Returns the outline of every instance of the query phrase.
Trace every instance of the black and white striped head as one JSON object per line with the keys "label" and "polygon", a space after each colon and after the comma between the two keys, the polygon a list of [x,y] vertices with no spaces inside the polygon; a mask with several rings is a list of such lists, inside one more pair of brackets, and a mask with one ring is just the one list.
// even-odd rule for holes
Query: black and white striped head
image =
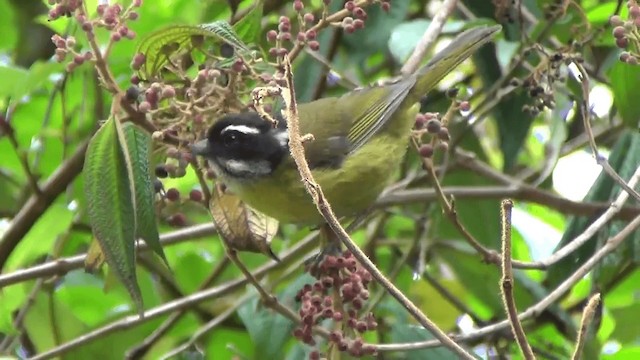
{"label": "black and white striped head", "polygon": [[209,162],[218,176],[241,180],[268,176],[281,164],[288,152],[288,135],[285,122],[280,120],[276,129],[268,122],[262,119],[257,113],[249,112],[227,115],[216,122],[207,132],[207,138],[196,143],[192,147],[193,154],[205,157]]}

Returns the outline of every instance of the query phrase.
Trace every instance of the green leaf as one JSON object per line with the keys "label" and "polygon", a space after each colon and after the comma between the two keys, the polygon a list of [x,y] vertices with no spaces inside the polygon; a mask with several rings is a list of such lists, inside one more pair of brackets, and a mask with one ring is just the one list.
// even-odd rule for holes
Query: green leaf
{"label": "green leaf", "polygon": [[[404,63],[415,49],[415,47],[428,27],[431,22],[430,20],[422,19],[416,19],[400,24],[393,29],[388,40],[388,48],[395,61],[399,63]],[[461,21],[449,21],[444,25],[442,33],[454,33],[461,30],[465,27],[465,23]]]}
{"label": "green leaf", "polygon": [[261,24],[263,11],[263,4],[260,0],[250,11],[235,24],[233,25],[233,29],[240,39],[246,43],[255,43],[259,41],[259,36],[261,33],[262,28]]}
{"label": "green leaf", "polygon": [[[398,343],[409,343],[434,339],[432,333],[418,325],[412,324],[405,309],[397,302],[391,300],[385,300],[380,306],[393,314],[393,323],[391,321],[389,334],[390,338],[387,342]],[[413,351],[407,351],[403,353],[402,359],[411,360],[425,359],[446,360],[458,358],[452,351],[443,347],[417,350]]]}
{"label": "green leaf", "polygon": [[[604,227],[582,246],[571,254],[549,268],[545,285],[549,288],[554,288],[588,260],[604,241],[618,232],[628,223],[624,221],[612,221],[609,225]],[[620,271],[631,263],[637,264],[640,259],[640,232],[636,231],[612,253],[606,256],[600,264],[594,269],[593,280],[600,288],[607,288],[610,281],[614,281]],[[640,163],[640,135],[630,130],[621,135],[611,152],[608,161],[612,168],[625,180],[629,179]],[[613,181],[610,176],[602,172],[583,201],[598,202],[606,202],[611,201],[617,197],[621,190],[620,186]],[[585,230],[600,213],[596,213],[591,217],[572,217],[568,224],[567,229],[556,249],[560,248],[566,245]]]}
{"label": "green leaf", "polygon": [[0,89],[0,97],[6,97],[8,96],[13,97],[16,92],[17,85],[24,83],[28,77],[28,71],[24,69],[19,67],[9,66],[0,66],[0,77],[3,81],[4,85]]}
{"label": "green leaf", "polygon": [[227,21],[216,21],[211,23],[196,26],[186,25],[176,25],[164,28],[150,33],[143,38],[136,49],[136,53],[141,53],[145,55],[145,61],[140,72],[145,78],[150,78],[158,74],[171,57],[180,54],[189,53],[194,49],[202,47],[204,40],[223,41],[233,46],[236,50],[244,52],[249,52],[250,50],[242,41]]}
{"label": "green leaf", "polygon": [[117,120],[110,118],[97,132],[92,139],[88,148],[84,167],[85,179],[85,193],[88,203],[88,214],[93,233],[100,244],[108,263],[123,283],[134,301],[139,311],[143,309],[141,293],[137,281],[135,263],[135,246],[136,224],[135,206],[126,158],[120,143]]}
{"label": "green leaf", "polygon": [[[280,314],[276,313],[261,306],[257,296],[238,309],[238,314],[246,327],[253,342],[255,348],[260,350],[260,358],[269,359],[280,359],[284,358],[283,353],[284,346],[289,339],[294,326],[292,322]],[[286,302],[290,299],[294,298],[297,291],[303,287],[305,283],[311,283],[314,279],[308,274],[301,275],[293,282],[279,295],[280,301]]]}
{"label": "green leaf", "polygon": [[123,128],[127,144],[126,149],[132,162],[132,175],[135,191],[136,229],[136,236],[143,239],[156,254],[161,257],[167,266],[169,265],[160,242],[157,226],[154,202],[154,188],[149,167],[151,138],[147,132],[131,123],[125,123]]}
{"label": "green leaf", "polygon": [[51,62],[47,62],[37,61],[27,70],[19,67],[9,66],[0,66],[0,79],[2,79],[3,85],[0,90],[0,96],[4,97],[6,96],[11,97],[12,101],[19,101],[25,96],[42,86],[45,82],[49,81],[49,76],[56,72],[62,71],[62,64]]}
{"label": "green leaf", "polygon": [[410,1],[406,0],[398,0],[393,2],[389,13],[384,12],[380,6],[373,6],[367,9],[367,29],[375,29],[375,37],[369,31],[358,31],[352,34],[345,35],[343,40],[349,50],[349,56],[354,66],[362,66],[368,57],[374,54],[382,52],[386,50],[388,41],[391,35],[392,30],[405,19],[408,11]]}
{"label": "green leaf", "polygon": [[629,127],[636,129],[638,126],[640,118],[640,108],[636,102],[638,94],[640,90],[640,67],[630,65],[618,61],[610,68],[609,75],[611,86],[613,93],[614,104],[620,115],[624,124]]}

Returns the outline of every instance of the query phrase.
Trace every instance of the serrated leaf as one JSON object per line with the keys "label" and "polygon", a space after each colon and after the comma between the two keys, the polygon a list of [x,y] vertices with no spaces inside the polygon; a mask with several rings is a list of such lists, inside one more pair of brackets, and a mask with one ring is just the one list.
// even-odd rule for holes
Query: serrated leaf
{"label": "serrated leaf", "polygon": [[225,21],[217,21],[212,23],[195,26],[187,25],[176,25],[164,28],[151,33],[143,38],[136,49],[136,53],[141,53],[145,55],[145,60],[144,64],[141,68],[141,74],[147,78],[149,78],[159,73],[171,56],[190,52],[194,49],[201,47],[206,39],[221,40],[231,45],[237,50],[244,52],[250,52],[249,48],[245,45],[235,32],[229,23]]}
{"label": "serrated leaf", "polygon": [[225,242],[229,247],[236,250],[262,253],[278,260],[276,256],[270,248],[270,244],[278,229],[278,221],[263,214],[253,209],[243,202],[236,196],[228,192],[223,192],[216,188],[213,193],[210,206],[210,211],[218,232]]}
{"label": "serrated leaf", "polygon": [[609,77],[611,80],[611,86],[613,93],[614,104],[621,117],[624,124],[628,127],[636,129],[638,128],[640,117],[640,107],[636,105],[637,95],[640,90],[640,67],[634,66],[618,61],[610,68]]}
{"label": "serrated leaf", "polygon": [[107,262],[123,283],[134,301],[139,311],[143,309],[141,293],[137,282],[135,262],[135,236],[136,232],[135,211],[135,206],[126,157],[121,147],[117,121],[111,118],[98,130],[90,142],[87,152],[84,166],[85,182],[85,192],[88,202],[88,214],[93,233],[100,244]]}
{"label": "serrated leaf", "polygon": [[263,4],[260,0],[249,12],[236,23],[233,25],[233,29],[239,38],[246,43],[254,43],[258,41],[258,37],[261,33],[262,28],[261,24],[263,12]]}
{"label": "serrated leaf", "polygon": [[125,137],[127,144],[127,151],[132,163],[132,177],[135,190],[136,230],[136,236],[143,239],[156,254],[161,257],[165,263],[169,268],[169,265],[160,243],[156,220],[154,201],[154,188],[149,167],[151,139],[150,135],[145,131],[131,123],[125,123],[123,127]]}

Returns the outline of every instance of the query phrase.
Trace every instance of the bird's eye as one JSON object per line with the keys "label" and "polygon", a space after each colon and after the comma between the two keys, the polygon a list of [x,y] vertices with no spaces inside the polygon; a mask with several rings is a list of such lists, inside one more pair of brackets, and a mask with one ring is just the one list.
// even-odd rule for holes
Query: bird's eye
{"label": "bird's eye", "polygon": [[241,133],[240,135],[237,131],[230,131],[222,135],[224,136],[222,138],[224,146],[232,146],[242,141],[243,137]]}

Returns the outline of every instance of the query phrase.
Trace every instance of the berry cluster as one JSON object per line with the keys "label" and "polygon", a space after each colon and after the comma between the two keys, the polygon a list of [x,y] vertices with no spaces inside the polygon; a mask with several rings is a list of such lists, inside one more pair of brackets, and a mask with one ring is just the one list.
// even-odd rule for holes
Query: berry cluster
{"label": "berry cluster", "polygon": [[[568,65],[573,62],[580,63],[585,62],[581,54],[556,52],[549,55],[540,49],[536,49],[544,55],[544,60],[536,67],[535,71],[523,80],[516,78],[511,79],[510,86],[522,87],[533,101],[533,103],[524,105],[522,111],[532,116],[537,116],[542,110],[555,108],[554,89],[557,83],[565,83],[566,77],[563,73],[562,65]],[[524,56],[527,56],[532,50],[526,50]]]}
{"label": "berry cluster", "polygon": [[315,29],[306,29],[315,23],[315,16],[309,12],[302,14],[304,7],[302,1],[296,0],[293,5],[298,15],[298,30],[295,39],[292,34],[292,27],[291,20],[285,16],[281,16],[279,19],[277,30],[271,30],[266,33],[267,41],[275,45],[269,49],[269,54],[274,57],[282,57],[289,52],[286,47],[286,43],[295,43],[302,46],[307,45],[310,49],[315,51],[319,50],[320,44],[317,40],[317,33]]}
{"label": "berry cluster", "polygon": [[640,62],[640,39],[637,35],[640,28],[640,7],[636,0],[629,0],[627,3],[629,18],[625,22],[620,16],[616,15],[612,16],[609,20],[610,24],[614,27],[612,33],[613,37],[615,38],[616,46],[624,50],[619,57],[620,61],[632,65],[638,65]]}
{"label": "berry cluster", "polygon": [[270,56],[280,58],[288,53],[287,43],[291,43],[298,46],[307,46],[312,50],[316,51],[320,49],[320,44],[317,40],[317,31],[321,25],[320,22],[328,20],[332,26],[340,27],[348,34],[354,33],[356,30],[363,29],[368,15],[364,7],[365,6],[377,1],[385,12],[389,12],[391,8],[390,0],[360,1],[350,0],[345,2],[344,9],[347,12],[337,19],[333,17],[327,18],[328,6],[332,0],[323,0],[323,5],[322,18],[318,22],[313,12],[305,12],[305,6],[302,0],[295,0],[292,5],[297,17],[296,36],[293,35],[293,26],[289,17],[281,16],[278,23],[277,30],[271,30],[266,33],[267,41],[273,44],[269,51]]}
{"label": "berry cluster", "polygon": [[[107,4],[99,4],[96,10],[98,17],[94,19],[88,19],[86,14],[82,6],[82,0],[49,0],[49,3],[52,7],[48,14],[50,22],[62,16],[73,16],[87,36],[91,40],[95,38],[94,30],[96,27],[103,28],[111,32],[110,38],[112,42],[117,42],[124,38],[130,39],[134,39],[137,34],[126,25],[126,21],[132,21],[138,19],[138,13],[133,9],[141,6],[143,0],[134,0],[129,7],[125,9],[121,4],[105,5]],[[94,56],[93,52],[87,51],[81,54],[76,48],[78,46],[75,38],[71,36],[63,38],[57,34],[50,38],[56,47],[55,56],[56,61],[63,63],[70,54],[74,58],[67,65],[66,70],[70,72],[80,65],[87,61],[93,60]]]}
{"label": "berry cluster", "polygon": [[[447,91],[447,97],[453,99],[450,107],[442,119],[439,113],[417,113],[414,125],[414,137],[420,144],[418,151],[421,157],[427,159],[433,157],[436,149],[445,153],[448,149],[450,138],[450,134],[446,125],[450,120],[450,118],[456,111],[467,112],[471,109],[469,101],[456,99],[458,95],[458,88],[453,88]],[[427,143],[423,143],[423,135],[427,135],[431,137],[431,141]]]}
{"label": "berry cluster", "polygon": [[68,36],[66,39],[57,34],[54,34],[51,39],[56,47],[54,59],[58,62],[61,63],[66,60],[67,56],[72,55],[73,59],[67,63],[66,68],[67,72],[70,72],[87,61],[93,60],[93,52],[87,51],[82,54],[75,49],[77,45],[76,40],[73,36]]}
{"label": "berry cluster", "polygon": [[[377,329],[377,323],[372,313],[362,314],[364,305],[369,298],[369,292],[368,287],[372,279],[371,274],[359,264],[349,251],[339,255],[325,255],[317,265],[313,274],[318,280],[312,284],[307,284],[296,294],[296,300],[302,303],[299,312],[301,319],[301,325],[293,331],[294,336],[309,345],[315,346],[316,342],[312,335],[313,326],[325,320],[332,320],[340,330],[333,330],[329,336],[330,346],[336,347],[339,351],[348,353],[353,356],[374,355],[376,351],[373,346],[365,345],[360,333]],[[310,355],[310,359],[319,359],[321,354],[319,349],[314,349]]]}
{"label": "berry cluster", "polygon": [[[420,156],[427,158],[433,157],[436,148],[441,151],[446,151],[448,148],[448,142],[450,139],[450,135],[447,127],[443,125],[441,118],[439,113],[420,113],[416,115],[414,129],[421,139],[423,134],[429,134],[432,138],[432,142],[420,144],[419,151]],[[468,109],[468,104],[464,106]]]}

